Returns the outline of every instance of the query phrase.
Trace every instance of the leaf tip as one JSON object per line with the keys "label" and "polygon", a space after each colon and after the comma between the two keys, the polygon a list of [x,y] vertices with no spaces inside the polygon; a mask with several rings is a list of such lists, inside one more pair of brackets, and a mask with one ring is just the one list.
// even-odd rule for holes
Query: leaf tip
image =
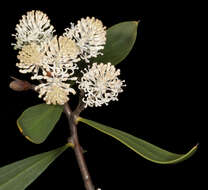
{"label": "leaf tip", "polygon": [[[32,140],[29,136],[25,136],[26,139],[33,143],[35,143],[33,140],[32,142]],[[37,144],[38,143],[36,143],[36,144]]]}
{"label": "leaf tip", "polygon": [[195,149],[197,150],[199,146],[199,143],[198,143],[192,148]]}
{"label": "leaf tip", "polygon": [[140,20],[136,21],[133,22],[136,24],[137,28],[140,22]]}
{"label": "leaf tip", "polygon": [[17,124],[18,128],[21,134],[22,133],[23,135],[23,130],[18,124],[17,122]]}

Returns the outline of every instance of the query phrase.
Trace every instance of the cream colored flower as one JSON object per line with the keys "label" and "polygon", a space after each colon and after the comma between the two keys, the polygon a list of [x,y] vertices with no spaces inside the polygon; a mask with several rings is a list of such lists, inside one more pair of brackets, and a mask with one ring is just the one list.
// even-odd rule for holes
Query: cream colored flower
{"label": "cream colored flower", "polygon": [[60,66],[55,64],[48,69],[51,71],[47,71],[45,75],[39,75],[35,77],[32,78],[34,79],[38,79],[43,81],[45,83],[42,83],[35,88],[35,90],[39,92],[39,96],[40,98],[44,96],[44,102],[45,100],[47,104],[52,104],[56,105],[57,104],[62,105],[68,101],[69,99],[68,97],[70,93],[72,94],[76,94],[76,91],[72,88],[71,88],[70,84],[65,82],[73,81],[77,80],[77,77],[73,77],[72,75],[74,74],[74,70],[78,67],[72,63],[69,64],[71,64],[70,71],[69,73],[69,68],[68,66],[67,70]]}
{"label": "cream colored flower", "polygon": [[19,53],[17,57],[19,59],[19,63],[16,64],[16,66],[20,68],[20,72],[22,73],[26,73],[33,72],[36,74],[38,73],[39,69],[44,67],[44,53],[41,52],[39,46],[37,44],[33,43],[29,44],[31,45],[25,45]]}
{"label": "cream colored flower", "polygon": [[[78,69],[77,63],[81,58],[88,62],[90,57],[98,57],[96,56],[103,53],[99,51],[103,49],[106,42],[106,30],[101,21],[93,17],[91,18],[81,19],[75,27],[72,23],[72,29],[67,29],[63,36],[58,37],[53,35],[54,29],[50,24],[50,21],[46,15],[40,11],[35,11],[33,10],[24,15],[16,27],[17,33],[14,35],[17,41],[15,45],[15,48],[20,50],[18,55],[19,63],[16,64],[22,73],[32,73],[33,75],[31,79],[41,80],[41,84],[35,87],[35,90],[39,92],[39,97],[44,99],[47,104],[62,105],[66,103],[69,99],[69,94],[76,94],[76,92],[69,83],[71,81],[75,81],[78,79],[74,75],[76,69]],[[86,104],[86,106],[101,106],[103,103],[107,105],[110,100],[117,100],[118,93],[122,91],[123,81],[120,81],[117,77],[120,72],[115,70],[115,67],[109,63],[106,65],[102,64],[98,65],[95,62],[90,70],[89,68],[79,83],[79,88],[85,92],[86,96],[83,100]]]}
{"label": "cream colored flower", "polygon": [[[69,99],[69,93],[74,94],[76,94],[76,91],[72,88],[71,88],[70,84],[64,82],[64,81],[66,78],[56,78],[49,76],[44,76],[45,82],[40,84],[39,85],[35,87],[35,90],[39,92],[39,98],[41,98],[44,96],[43,100],[46,101],[47,104],[52,104],[56,105],[57,104],[62,105],[66,103]],[[63,81],[61,80],[63,79]]]}
{"label": "cream colored flower", "polygon": [[75,80],[78,78],[76,77],[71,77],[74,75],[74,71],[78,68],[76,63],[77,59],[78,48],[77,47],[75,43],[71,40],[65,37],[61,36],[58,39],[56,35],[52,40],[45,44],[44,51],[45,56],[44,61],[44,65],[48,65],[44,67],[48,69],[46,69],[46,72],[41,75],[39,75],[32,78],[35,79],[44,79],[48,80],[48,76],[52,77],[53,78],[58,78],[61,80],[59,81]]}
{"label": "cream colored flower", "polygon": [[87,17],[86,19],[83,18],[79,21],[78,21],[77,25],[71,24],[71,28],[66,28],[65,31],[64,36],[75,40],[80,49],[80,57],[86,61],[87,62],[89,62],[89,58],[93,57],[97,57],[99,54],[103,54],[99,51],[103,49],[106,42],[106,27],[104,27],[101,21],[93,17],[91,18]]}
{"label": "cream colored flower", "polygon": [[33,10],[29,12],[27,12],[27,14],[22,16],[22,18],[16,26],[16,31],[17,33],[12,35],[16,37],[16,42],[17,43],[13,44],[15,49],[20,49],[25,45],[27,45],[33,42],[40,44],[49,40],[53,37],[54,27],[50,24],[50,20],[48,19],[47,15],[40,11],[37,11]]}
{"label": "cream colored flower", "polygon": [[57,78],[49,78],[52,80],[49,80],[45,83],[43,83],[35,87],[35,90],[38,91],[39,91],[39,98],[42,98],[44,95],[44,101],[48,104],[52,104],[56,105],[56,104],[60,105],[64,105],[69,99],[68,97],[69,93],[70,92],[74,94],[77,93],[73,90],[75,89],[70,88],[70,84],[67,84],[62,82]]}
{"label": "cream colored flower", "polygon": [[84,91],[85,95],[85,96],[82,101],[86,104],[86,108],[87,106],[94,107],[101,106],[104,104],[108,105],[109,102],[118,100],[118,94],[123,91],[122,88],[124,86],[124,81],[119,80],[118,77],[120,74],[120,70],[116,70],[114,66],[110,64],[112,63],[105,64],[101,63],[98,65],[97,63],[93,63],[92,68],[89,69],[84,73],[82,79],[81,77],[81,82],[77,82],[79,83],[79,89]]}
{"label": "cream colored flower", "polygon": [[40,98],[44,96],[44,102],[45,100],[47,104],[52,104],[56,105],[57,104],[62,105],[68,101],[69,100],[68,95],[69,97],[69,93],[74,94],[76,94],[76,91],[72,88],[71,88],[70,84],[65,82],[73,81],[77,80],[77,77],[73,77],[72,75],[74,74],[74,70],[77,69],[77,65],[70,62],[68,65],[67,69],[66,69],[61,66],[63,64],[53,64],[53,65],[49,67],[48,71],[43,75],[39,75],[32,78],[35,79],[43,80],[44,84],[43,82],[34,89],[39,92],[39,96]]}
{"label": "cream colored flower", "polygon": [[59,75],[59,78],[54,76],[46,76],[43,78],[47,81],[43,83],[42,83],[35,87],[35,90],[39,92],[39,98],[42,98],[44,95],[44,102],[45,100],[47,104],[52,104],[56,105],[57,104],[62,105],[68,101],[69,99],[68,97],[69,93],[76,94],[75,90],[69,86],[71,85],[67,83],[62,82],[66,80],[67,79],[62,76],[61,78]]}
{"label": "cream colored flower", "polygon": [[77,57],[79,53],[79,50],[76,44],[73,40],[69,39],[66,37],[60,36],[58,39],[56,35],[52,40],[47,43],[45,47],[45,51],[47,56],[48,62],[50,64],[60,65],[62,67],[66,68],[71,67],[71,62],[76,62],[80,60]]}
{"label": "cream colored flower", "polygon": [[45,100],[47,104],[58,104],[62,105],[69,100],[68,95],[70,93],[74,94],[76,93],[74,89],[69,86],[71,85],[65,82],[70,81],[77,80],[77,77],[73,77],[75,69],[78,69],[77,65],[72,61],[76,58],[78,49],[72,40],[65,37],[54,37],[52,40],[44,45],[44,48],[40,48],[40,46],[33,42],[29,45],[25,45],[19,53],[18,58],[21,62],[16,64],[20,68],[20,72],[25,73],[31,72],[34,74],[30,79],[42,80],[42,83],[35,88],[39,93],[40,98],[44,96],[44,100]]}

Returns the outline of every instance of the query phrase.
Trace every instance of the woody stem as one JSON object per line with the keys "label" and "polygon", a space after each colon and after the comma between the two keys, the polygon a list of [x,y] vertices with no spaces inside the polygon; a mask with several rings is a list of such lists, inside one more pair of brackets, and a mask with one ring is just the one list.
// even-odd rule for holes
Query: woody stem
{"label": "woody stem", "polygon": [[68,103],[67,102],[64,106],[64,111],[68,119],[71,135],[69,139],[68,140],[70,144],[71,142],[74,146],[74,151],[81,173],[84,183],[86,190],[95,190],[95,188],[93,184],[87,167],[86,162],[84,158],[82,147],[80,145],[77,130],[76,120],[77,116],[74,112],[72,112],[70,108]]}

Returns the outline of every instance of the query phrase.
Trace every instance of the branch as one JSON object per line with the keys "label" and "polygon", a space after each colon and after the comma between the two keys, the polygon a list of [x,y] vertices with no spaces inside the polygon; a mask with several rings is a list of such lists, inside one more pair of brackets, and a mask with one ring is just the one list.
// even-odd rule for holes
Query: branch
{"label": "branch", "polygon": [[[69,143],[73,144],[74,151],[82,176],[86,190],[95,190],[95,188],[93,184],[83,155],[83,150],[79,142],[77,130],[76,121],[77,118],[81,112],[85,108],[85,104],[82,100],[84,94],[82,91],[80,94],[80,97],[78,105],[74,112],[73,113],[68,103],[67,102],[64,106],[64,111],[68,119],[71,135],[69,139],[68,140]],[[14,77],[10,77],[14,80],[9,85],[12,90],[16,91],[20,91],[35,90],[35,85],[31,84],[27,81],[18,79]]]}
{"label": "branch", "polygon": [[72,111],[71,110],[68,103],[67,102],[64,106],[64,111],[68,119],[71,135],[71,136],[68,141],[74,145],[74,150],[77,161],[81,172],[84,183],[86,190],[95,190],[95,188],[92,182],[87,166],[83,155],[83,151],[81,145],[80,147],[78,136],[76,122],[76,117]]}
{"label": "branch", "polygon": [[85,92],[81,90],[80,92],[79,101],[79,102],[74,112],[73,111],[75,118],[76,119],[77,119],[82,111],[85,109],[85,105],[86,105],[83,101],[84,93]]}

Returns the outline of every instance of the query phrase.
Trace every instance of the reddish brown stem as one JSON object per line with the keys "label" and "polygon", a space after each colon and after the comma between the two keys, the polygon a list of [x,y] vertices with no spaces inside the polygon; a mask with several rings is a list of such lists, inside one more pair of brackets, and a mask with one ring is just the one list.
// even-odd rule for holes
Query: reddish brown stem
{"label": "reddish brown stem", "polygon": [[77,130],[76,121],[76,117],[69,107],[68,103],[66,103],[64,107],[64,111],[68,119],[70,129],[71,133],[71,137],[69,138],[69,142],[74,144],[74,150],[77,161],[81,172],[84,183],[86,190],[95,190],[95,188],[92,182],[87,166],[84,158],[83,151],[82,147],[80,145]]}

